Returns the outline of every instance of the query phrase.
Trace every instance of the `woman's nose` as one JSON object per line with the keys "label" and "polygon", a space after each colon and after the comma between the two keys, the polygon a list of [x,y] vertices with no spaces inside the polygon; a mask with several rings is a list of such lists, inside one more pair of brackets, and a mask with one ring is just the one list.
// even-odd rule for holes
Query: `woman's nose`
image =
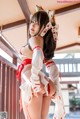
{"label": "woman's nose", "polygon": [[32,23],[33,27],[35,24],[36,23]]}
{"label": "woman's nose", "polygon": [[36,25],[37,23],[38,22],[34,21],[33,20],[32,25]]}
{"label": "woman's nose", "polygon": [[32,26],[35,26],[35,23],[33,21]]}

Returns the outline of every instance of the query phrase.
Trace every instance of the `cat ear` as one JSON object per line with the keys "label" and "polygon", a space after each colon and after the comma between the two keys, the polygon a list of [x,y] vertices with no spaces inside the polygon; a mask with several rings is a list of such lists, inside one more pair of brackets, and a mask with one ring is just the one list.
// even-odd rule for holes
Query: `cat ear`
{"label": "cat ear", "polygon": [[46,13],[49,14],[49,10],[45,10]]}
{"label": "cat ear", "polygon": [[55,10],[52,11],[50,10],[47,11],[49,17],[49,21],[52,22],[54,22]]}
{"label": "cat ear", "polygon": [[36,5],[36,9],[35,7],[37,13],[39,11],[44,11],[44,9],[40,6]]}
{"label": "cat ear", "polygon": [[30,20],[31,20],[33,15],[31,13],[30,16]]}

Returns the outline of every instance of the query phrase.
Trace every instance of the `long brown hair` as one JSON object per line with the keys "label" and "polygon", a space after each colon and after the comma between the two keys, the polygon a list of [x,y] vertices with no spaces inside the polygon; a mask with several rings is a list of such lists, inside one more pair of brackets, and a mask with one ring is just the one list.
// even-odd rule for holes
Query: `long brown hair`
{"label": "long brown hair", "polygon": [[[46,61],[47,60],[51,59],[54,55],[54,51],[56,47],[56,41],[54,39],[51,29],[44,35],[43,40],[44,38],[44,41],[43,50]],[[39,11],[35,13],[32,17],[31,21],[35,20],[36,21],[39,23],[40,27],[40,28],[37,34],[36,35],[38,34],[43,25],[44,25],[44,28],[46,26],[49,21],[49,19],[48,14],[44,11]],[[55,20],[54,23],[52,24],[54,27],[55,23]]]}

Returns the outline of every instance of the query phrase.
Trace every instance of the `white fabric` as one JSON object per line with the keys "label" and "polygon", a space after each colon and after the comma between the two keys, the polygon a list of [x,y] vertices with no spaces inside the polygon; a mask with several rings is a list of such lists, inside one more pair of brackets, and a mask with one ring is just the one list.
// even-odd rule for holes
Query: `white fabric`
{"label": "white fabric", "polygon": [[[24,72],[21,73],[22,83],[20,87],[22,94],[22,100],[27,103],[29,103],[31,98],[32,98],[32,84],[29,79],[30,74],[31,76],[31,71],[29,71],[31,70],[27,71],[23,73]],[[46,94],[47,96],[48,94],[47,86],[48,84],[48,79],[49,81],[48,77],[46,80],[45,76],[46,77],[44,73],[40,71],[39,73],[40,79],[40,83],[41,81],[44,85],[44,87]]]}
{"label": "white fabric", "polygon": [[20,87],[22,95],[22,100],[23,98],[24,102],[29,103],[29,102],[32,97],[32,86],[30,82],[24,82]]}
{"label": "white fabric", "polygon": [[53,119],[64,119],[65,115],[65,111],[64,107],[63,98],[62,96],[60,84],[58,82],[57,87],[58,87],[56,93],[55,98],[51,100],[55,103],[55,109]]}
{"label": "white fabric", "polygon": [[39,74],[41,77],[41,81],[44,85],[44,87],[46,95],[48,95],[48,91],[47,86],[49,82],[49,78],[41,71],[40,70]]}
{"label": "white fabric", "polygon": [[[55,110],[54,114],[53,119],[64,119],[65,115],[64,105],[63,101],[62,92],[61,94],[61,89],[59,81],[59,72],[57,67],[54,61],[52,64],[48,64],[47,67],[47,68],[49,75],[49,79],[53,81],[54,84],[55,82],[56,88],[56,94],[54,99],[51,100],[55,103]],[[54,60],[49,60],[52,61]]]}
{"label": "white fabric", "polygon": [[45,35],[48,31],[50,28],[51,30],[55,41],[59,40],[58,39],[58,28],[59,26],[58,25],[52,26],[52,23],[50,22],[48,22],[46,26],[43,30],[40,35],[43,37],[44,35],[45,37]]}
{"label": "white fabric", "polygon": [[54,82],[58,80],[59,80],[59,72],[57,67],[55,63],[51,64],[49,64],[47,68],[47,70],[49,74],[50,79]]}
{"label": "white fabric", "polygon": [[[40,87],[39,73],[40,71],[43,67],[43,61],[44,57],[43,52],[41,48],[35,48],[33,51],[32,62],[31,75],[30,80],[32,84],[32,88],[34,89],[34,92],[39,92],[41,90]],[[38,85],[37,86],[37,84],[38,84]]]}
{"label": "white fabric", "polygon": [[[22,100],[26,102],[26,103],[30,103],[30,101],[32,97],[32,87],[35,86],[37,81],[35,80],[38,80],[38,83],[41,83],[41,81],[44,85],[47,96],[48,94],[47,86],[50,79],[51,79],[56,86],[56,94],[54,100],[52,97],[52,100],[55,104],[55,110],[54,114],[53,119],[64,119],[65,113],[63,100],[62,96],[61,91],[59,80],[59,74],[58,69],[55,63],[51,65],[50,63],[48,68],[49,74],[49,78],[42,72],[40,71],[43,65],[43,59],[42,61],[43,57],[43,54],[40,52],[42,51],[35,51],[37,52],[36,54],[34,51],[33,63],[32,61],[33,65],[32,70],[26,71],[27,72],[22,72],[21,75],[22,80],[25,80],[23,81],[22,82],[22,83],[20,87],[22,94]],[[42,54],[38,54],[38,55],[39,57],[36,56],[37,54],[37,53],[41,53]],[[37,57],[36,59],[38,60],[35,60],[35,56],[36,57]],[[31,83],[30,81],[29,79],[31,79]],[[36,92],[40,90],[40,89],[36,91]],[[29,75],[30,77],[30,78],[28,77]],[[39,61],[41,62],[36,62]],[[35,85],[32,84],[34,83]],[[35,79],[36,77],[37,79]]]}

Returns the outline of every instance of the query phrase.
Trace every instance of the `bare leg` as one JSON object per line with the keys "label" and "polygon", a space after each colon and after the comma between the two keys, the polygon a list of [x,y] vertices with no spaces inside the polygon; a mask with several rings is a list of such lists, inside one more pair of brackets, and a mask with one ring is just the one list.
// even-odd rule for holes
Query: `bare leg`
{"label": "bare leg", "polygon": [[48,119],[48,118],[49,107],[51,102],[51,97],[49,96],[45,96],[43,97],[42,108],[41,115],[41,119]]}
{"label": "bare leg", "polygon": [[49,87],[48,91],[49,95],[48,96],[44,95],[43,97],[42,108],[41,115],[41,119],[48,119],[49,106],[50,106],[52,95],[55,94],[56,89],[55,84],[54,85],[52,81],[49,81]]}
{"label": "bare leg", "polygon": [[38,93],[38,97],[34,96],[32,98],[30,103],[28,104],[27,104],[24,102],[22,102],[23,106],[23,110],[25,117],[25,119],[41,119],[41,115],[42,103],[42,99],[43,95],[40,93]]}

